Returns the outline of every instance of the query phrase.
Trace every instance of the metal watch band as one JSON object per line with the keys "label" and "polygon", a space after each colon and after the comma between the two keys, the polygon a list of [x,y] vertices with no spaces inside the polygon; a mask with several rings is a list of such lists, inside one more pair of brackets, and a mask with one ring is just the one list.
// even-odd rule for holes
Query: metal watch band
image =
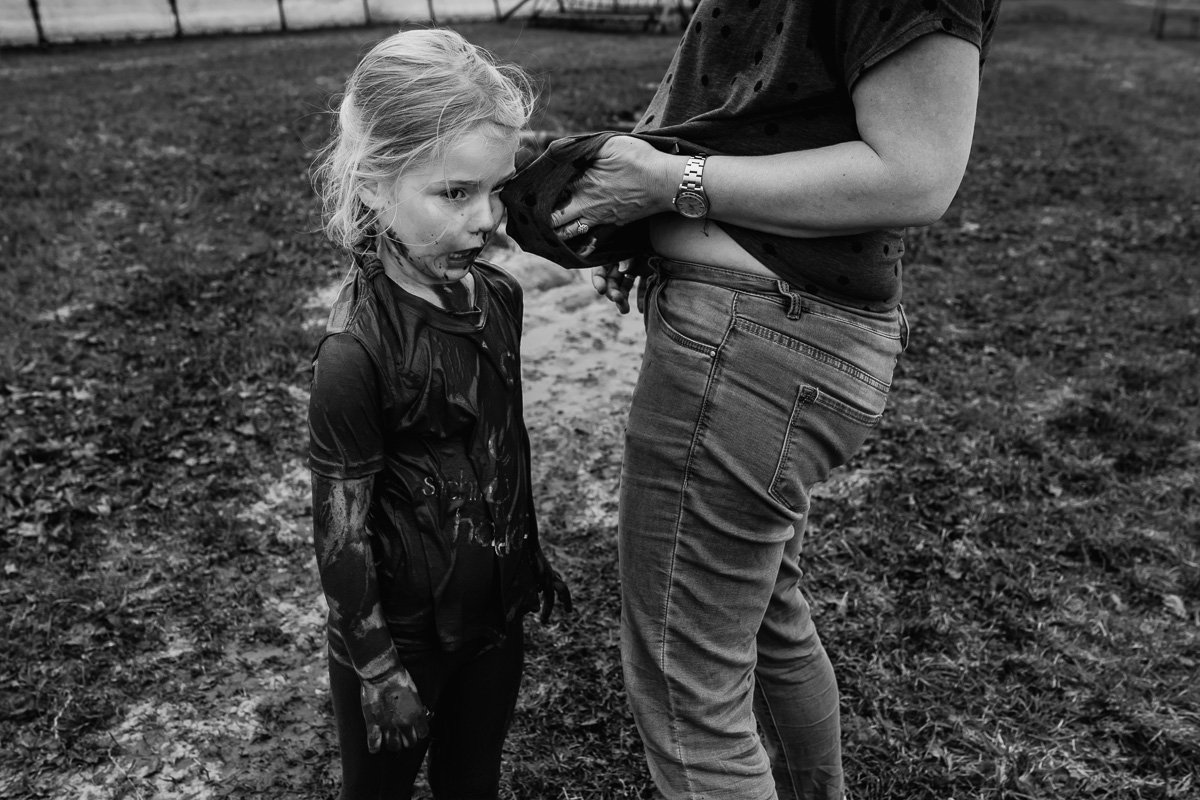
{"label": "metal watch band", "polygon": [[704,167],[707,156],[706,154],[698,154],[690,157],[685,166],[683,174],[683,179],[680,185],[680,190],[689,190],[693,191],[702,190],[702,180]]}

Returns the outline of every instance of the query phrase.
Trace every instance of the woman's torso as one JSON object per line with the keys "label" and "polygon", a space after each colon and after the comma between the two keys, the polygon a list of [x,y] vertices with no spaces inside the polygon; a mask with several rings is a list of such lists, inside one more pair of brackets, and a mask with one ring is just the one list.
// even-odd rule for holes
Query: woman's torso
{"label": "woman's torso", "polygon": [[656,254],[673,260],[732,269],[773,278],[778,277],[775,273],[736,242],[715,221],[689,219],[678,215],[664,214],[650,219],[650,236],[653,249]]}

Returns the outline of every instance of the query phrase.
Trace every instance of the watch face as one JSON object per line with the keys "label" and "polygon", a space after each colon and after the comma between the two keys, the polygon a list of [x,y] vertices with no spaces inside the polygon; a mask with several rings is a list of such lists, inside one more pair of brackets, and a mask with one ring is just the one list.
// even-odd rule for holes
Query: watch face
{"label": "watch face", "polygon": [[681,191],[675,199],[675,204],[678,211],[681,215],[691,218],[701,218],[707,215],[707,204],[704,197],[697,193],[689,191]]}

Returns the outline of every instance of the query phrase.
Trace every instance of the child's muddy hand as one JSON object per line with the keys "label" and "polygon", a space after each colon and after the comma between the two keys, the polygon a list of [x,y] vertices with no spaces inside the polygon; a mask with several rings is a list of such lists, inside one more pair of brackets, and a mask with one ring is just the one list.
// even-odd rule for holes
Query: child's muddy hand
{"label": "child's muddy hand", "polygon": [[572,601],[570,589],[562,578],[550,565],[540,547],[535,547],[532,551],[533,564],[537,589],[541,599],[541,606],[539,621],[544,625],[549,623],[556,601],[560,602],[564,611],[568,613],[572,611]]}
{"label": "child's muddy hand", "polygon": [[416,745],[429,734],[429,714],[423,705],[412,679],[402,667],[379,679],[362,681],[361,702],[367,730],[368,748],[371,753],[377,753],[384,748],[392,752]]}
{"label": "child's muddy hand", "polygon": [[616,304],[622,315],[630,311],[629,296],[637,277],[634,273],[628,270],[629,262],[593,268],[591,281],[594,289],[600,294]]}

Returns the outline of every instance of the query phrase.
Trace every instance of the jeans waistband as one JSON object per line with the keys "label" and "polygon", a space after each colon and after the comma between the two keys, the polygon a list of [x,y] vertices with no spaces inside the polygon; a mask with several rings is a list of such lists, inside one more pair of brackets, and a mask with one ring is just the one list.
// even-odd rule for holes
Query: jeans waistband
{"label": "jeans waistband", "polygon": [[657,277],[696,282],[720,287],[737,292],[750,292],[767,295],[777,295],[788,303],[787,315],[789,319],[800,319],[805,302],[811,299],[791,287],[786,280],[730,269],[674,260],[656,256],[649,259],[648,263]]}
{"label": "jeans waistband", "polygon": [[750,292],[763,295],[776,295],[786,303],[788,319],[799,319],[806,310],[820,307],[841,309],[841,313],[876,319],[891,318],[893,313],[899,324],[899,334],[903,349],[907,349],[909,338],[909,325],[902,305],[898,305],[894,311],[876,312],[853,308],[826,300],[794,288],[785,280],[732,269],[679,261],[654,255],[645,261],[652,270],[652,280],[672,279],[696,282],[720,287],[737,292]]}

